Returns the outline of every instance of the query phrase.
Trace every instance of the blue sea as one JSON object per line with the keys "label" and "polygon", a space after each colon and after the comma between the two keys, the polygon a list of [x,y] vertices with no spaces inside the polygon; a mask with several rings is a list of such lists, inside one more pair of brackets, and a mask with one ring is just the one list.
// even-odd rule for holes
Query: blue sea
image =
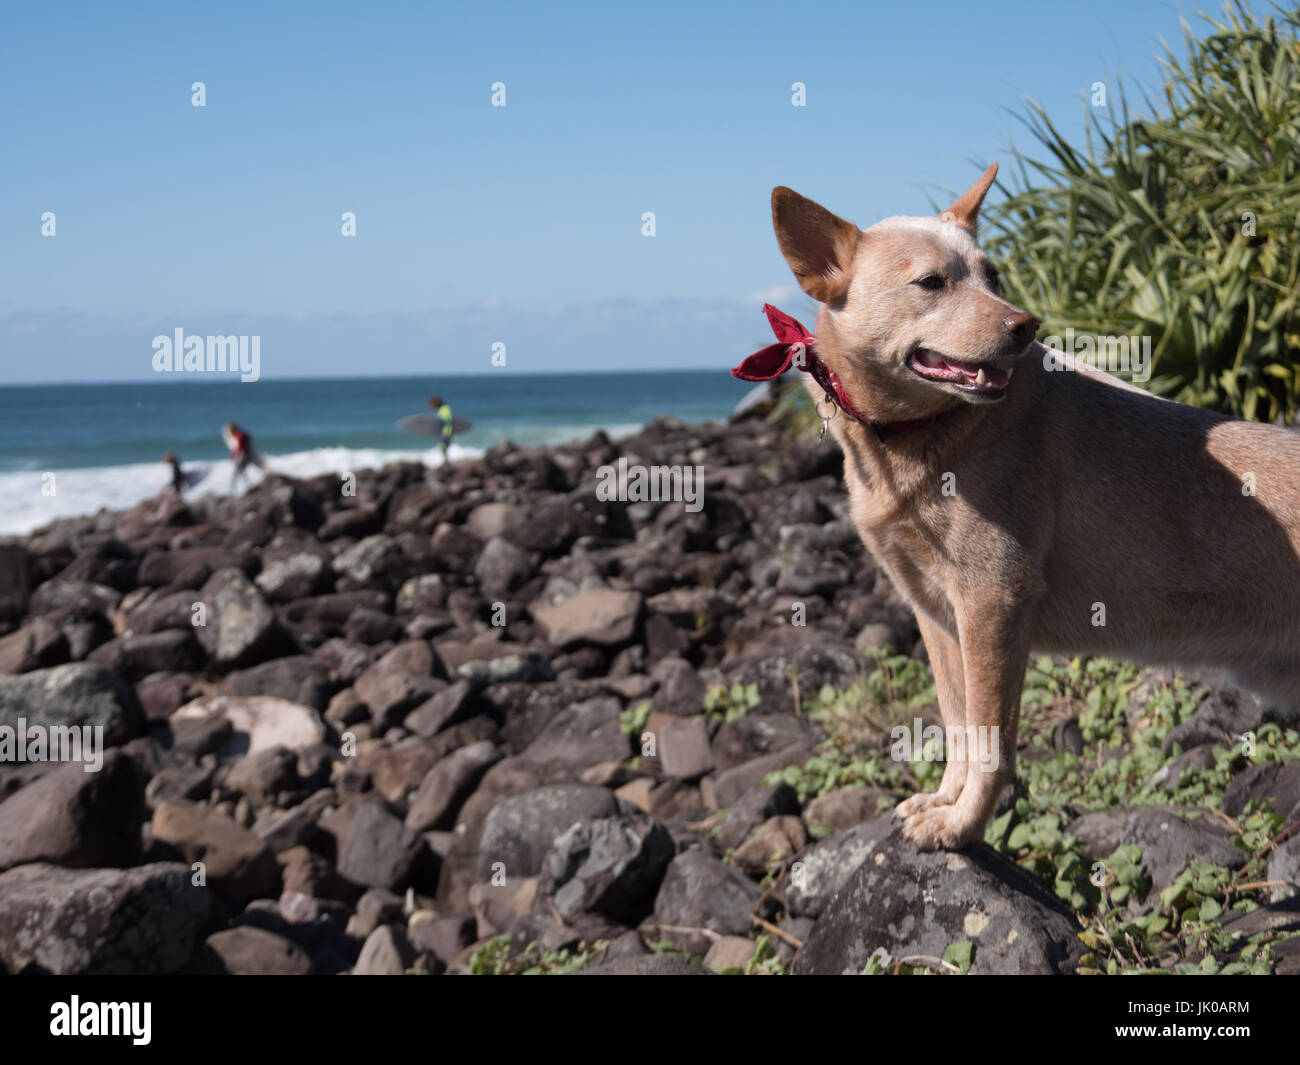
{"label": "blue sea", "polygon": [[171,477],[161,455],[175,451],[188,469],[207,474],[186,496],[229,492],[231,471],[219,427],[230,420],[249,430],[272,471],[298,477],[363,469],[398,460],[443,461],[435,439],[403,433],[395,423],[406,415],[428,413],[426,398],[437,392],[473,427],[454,438],[449,460],[474,456],[505,439],[526,446],[583,439],[599,428],[614,436],[628,434],[664,413],[689,422],[725,418],[752,386],[732,379],[724,370],[523,375],[505,373],[440,379],[426,377],[240,381],[202,379],[134,384],[0,386],[0,534],[25,533],[54,518],[128,507],[158,492]]}

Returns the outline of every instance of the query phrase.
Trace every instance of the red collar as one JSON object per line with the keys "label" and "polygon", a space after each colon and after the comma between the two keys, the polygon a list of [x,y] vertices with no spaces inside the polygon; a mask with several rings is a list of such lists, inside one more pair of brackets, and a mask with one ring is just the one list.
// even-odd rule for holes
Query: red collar
{"label": "red collar", "polygon": [[764,304],[763,309],[779,342],[750,355],[731,371],[732,376],[745,381],[770,381],[782,375],[792,367],[811,374],[829,398],[851,417],[872,429],[879,441],[885,442],[881,430],[901,430],[928,427],[936,421],[938,414],[922,419],[882,423],[872,422],[857,412],[837,375],[814,354],[815,338],[795,319],[769,304]]}

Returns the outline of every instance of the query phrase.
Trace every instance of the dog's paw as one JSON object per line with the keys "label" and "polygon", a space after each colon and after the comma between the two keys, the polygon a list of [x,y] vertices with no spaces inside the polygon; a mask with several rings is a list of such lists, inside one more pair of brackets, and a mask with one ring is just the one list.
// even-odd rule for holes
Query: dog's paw
{"label": "dog's paw", "polygon": [[898,804],[891,813],[891,822],[897,823],[905,821],[922,811],[938,806],[944,806],[952,804],[954,800],[948,797],[941,792],[918,792]]}
{"label": "dog's paw", "polygon": [[912,843],[922,850],[955,850],[963,848],[983,837],[983,825],[958,805],[932,805],[927,808],[918,810],[903,819],[900,834],[904,840]]}

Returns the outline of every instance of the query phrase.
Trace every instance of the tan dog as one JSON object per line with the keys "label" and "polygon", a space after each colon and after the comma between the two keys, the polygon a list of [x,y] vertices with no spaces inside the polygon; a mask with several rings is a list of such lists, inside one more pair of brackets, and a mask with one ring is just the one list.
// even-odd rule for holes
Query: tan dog
{"label": "tan dog", "polygon": [[1157,398],[1094,369],[1049,370],[1057,356],[1034,340],[1038,322],[999,296],[996,273],[975,241],[977,213],[996,171],[996,164],[940,218],[889,218],[864,231],[784,187],[773,191],[774,226],[781,250],[803,289],[820,303],[812,357],[838,377],[841,410],[827,408],[822,385],[807,379],[843,451],[853,520],[866,546],[914,608],[932,665],[946,732],[979,730],[1000,740],[997,769],[950,753],[939,791],[910,797],[897,810],[904,836],[924,848],[959,848],[981,838],[1003,788],[1013,780],[1021,689],[1029,652],[1111,654],[1147,662],[1227,669],[1237,684],[1278,705],[1300,705],[1300,433],[1236,420]]}

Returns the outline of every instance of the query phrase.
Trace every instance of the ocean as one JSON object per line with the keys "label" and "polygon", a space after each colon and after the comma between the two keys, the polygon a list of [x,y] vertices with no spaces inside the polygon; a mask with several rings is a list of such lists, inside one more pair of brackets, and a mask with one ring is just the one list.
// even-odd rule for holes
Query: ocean
{"label": "ocean", "polygon": [[208,473],[186,496],[228,493],[232,471],[220,433],[221,424],[233,420],[250,432],[272,471],[296,477],[357,470],[399,460],[443,461],[435,439],[402,433],[395,423],[406,415],[428,413],[425,400],[436,391],[473,427],[454,438],[450,460],[474,456],[507,438],[525,447],[581,439],[602,428],[612,437],[628,434],[664,413],[692,423],[726,417],[752,385],[732,379],[724,370],[523,375],[505,373],[438,379],[428,377],[274,380],[246,384],[233,380],[193,379],[152,383],[36,385],[0,387],[0,534],[23,534],[53,519],[128,507],[159,492],[171,479],[162,454],[175,451],[185,466]]}

